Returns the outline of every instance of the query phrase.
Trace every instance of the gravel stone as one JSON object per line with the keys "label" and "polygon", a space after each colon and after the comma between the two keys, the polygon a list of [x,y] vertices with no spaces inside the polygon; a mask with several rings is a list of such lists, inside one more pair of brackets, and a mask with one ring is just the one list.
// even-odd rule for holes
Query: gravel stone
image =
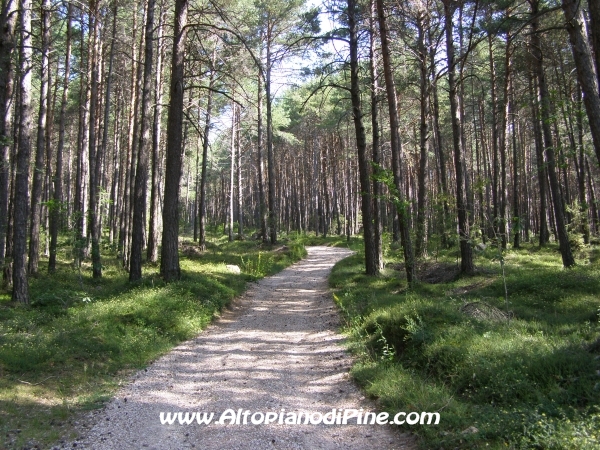
{"label": "gravel stone", "polygon": [[[256,412],[318,412],[325,414],[334,409],[361,409],[377,412],[376,405],[366,400],[348,375],[353,360],[343,347],[343,337],[335,331],[340,325],[338,312],[328,291],[327,278],[333,265],[352,253],[347,249],[324,247],[308,247],[308,257],[279,273],[255,283],[222,314],[221,318],[194,339],[180,345],[145,369],[132,376],[129,382],[103,410],[91,413],[88,419],[93,425],[78,440],[78,448],[101,450],[149,448],[164,450],[196,448],[209,449],[415,449],[416,444],[413,436],[400,433],[395,425],[287,425],[275,423],[267,425],[220,425],[215,423],[223,412],[228,409]],[[190,412],[215,413],[214,421],[209,425],[160,424],[159,413]]]}

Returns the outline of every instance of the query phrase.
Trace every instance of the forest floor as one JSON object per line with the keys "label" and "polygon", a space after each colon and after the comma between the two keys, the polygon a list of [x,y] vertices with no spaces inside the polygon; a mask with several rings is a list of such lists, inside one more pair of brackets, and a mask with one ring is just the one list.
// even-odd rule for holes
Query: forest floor
{"label": "forest floor", "polygon": [[[142,283],[131,284],[115,253],[105,247],[104,278],[95,281],[87,261],[80,271],[69,262],[72,246],[67,239],[62,244],[59,270],[53,275],[42,273],[31,281],[31,306],[13,305],[8,292],[0,290],[0,449],[77,448],[412,448],[497,448],[600,449],[600,246],[583,246],[577,253],[577,267],[563,270],[555,243],[542,248],[530,243],[503,252],[491,246],[477,254],[475,276],[459,276],[456,249],[435,250],[418,262],[418,282],[408,287],[398,245],[386,242],[386,267],[378,278],[365,276],[362,240],[291,234],[274,247],[250,240],[230,242],[219,232],[212,237],[206,252],[200,253],[192,241],[182,242],[182,280],[167,284],[162,281],[155,266],[147,265]],[[356,408],[393,415],[399,411],[438,412],[441,420],[438,426],[272,425],[216,425],[222,412],[278,413],[277,421],[299,411],[322,413]],[[212,425],[180,425],[173,413],[215,413]],[[171,413],[173,425],[161,425],[160,413]],[[290,264],[306,256],[306,245],[314,246],[308,258],[290,268]],[[337,308],[330,301],[326,280],[328,276]],[[341,343],[355,354],[349,359]],[[239,265],[239,273],[226,265]]]}
{"label": "forest floor", "polygon": [[[115,250],[106,242],[102,249],[103,277],[93,279],[89,260],[85,260],[79,269],[72,264],[73,239],[65,233],[59,244],[57,272],[50,274],[44,269],[48,259],[41,258],[39,275],[30,278],[31,305],[12,304],[9,291],[0,287],[0,449],[26,449],[49,448],[58,441],[61,446],[81,433],[80,417],[88,411],[100,408],[108,402],[133,373],[143,368],[181,343],[193,338],[211,323],[224,307],[247,289],[248,283],[279,272],[305,256],[304,237],[293,235],[282,237],[280,243],[274,246],[251,240],[229,242],[222,232],[216,231],[209,236],[206,252],[198,253],[196,244],[190,240],[182,240],[181,262],[182,280],[167,284],[161,279],[156,265],[146,264],[141,282],[131,284]],[[238,266],[240,270],[230,270],[227,265]]]}
{"label": "forest floor", "polygon": [[491,245],[476,254],[476,275],[460,276],[455,249],[435,251],[419,262],[418,282],[408,287],[399,249],[386,253],[387,267],[379,277],[369,277],[364,274],[364,258],[361,250],[336,265],[330,278],[337,304],[342,309],[348,342],[358,361],[350,373],[369,396],[376,397],[382,411],[438,411],[441,417],[437,427],[415,426],[402,428],[419,436],[419,443],[423,448],[500,449],[508,448],[581,449],[600,449],[600,270],[598,245],[583,246],[577,251],[577,267],[564,270],[556,243],[541,248],[534,243],[526,243],[519,249],[500,250]]}
{"label": "forest floor", "polygon": [[[276,423],[265,425],[252,425],[248,416],[248,425],[223,425],[215,422],[227,409],[279,414],[284,410],[284,417],[293,412],[323,413],[363,408],[367,411],[376,411],[376,406],[365,399],[347,375],[352,363],[342,344],[343,337],[336,332],[340,325],[338,312],[328,292],[327,278],[334,264],[352,253],[346,249],[327,247],[309,247],[307,258],[277,274],[260,280],[234,302],[218,321],[194,339],[183,344],[132,377],[130,381],[103,410],[92,412],[84,421],[92,426],[77,442],[77,448],[108,449],[146,448],[167,449],[201,448],[205,449],[242,448],[398,449],[415,447],[414,438],[398,432],[396,427],[377,425],[328,425],[288,425]],[[180,412],[216,413],[211,425],[180,425],[177,420],[173,425],[161,425],[159,414]]]}

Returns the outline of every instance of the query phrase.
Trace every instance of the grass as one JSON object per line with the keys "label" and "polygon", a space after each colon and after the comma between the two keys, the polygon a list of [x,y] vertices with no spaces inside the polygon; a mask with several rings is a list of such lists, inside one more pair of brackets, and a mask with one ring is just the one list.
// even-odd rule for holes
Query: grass
{"label": "grass", "polygon": [[[560,257],[554,245],[541,249],[528,245],[520,250],[509,250],[504,254],[510,311],[506,320],[477,319],[462,312],[461,307],[469,302],[483,301],[505,312],[504,291],[497,251],[489,249],[477,256],[476,263],[480,274],[470,277],[452,277],[436,284],[421,282],[409,288],[400,272],[388,269],[379,277],[364,276],[363,259],[360,253],[337,264],[330,278],[337,302],[344,314],[350,347],[360,356],[351,373],[368,394],[377,399],[382,409],[391,413],[416,411],[441,412],[439,426],[415,426],[406,428],[419,435],[422,448],[540,448],[549,449],[600,448],[600,265],[597,261],[597,249],[588,249],[580,254],[577,267],[567,270],[561,268]],[[440,252],[423,264],[440,272],[456,270],[456,254]],[[399,250],[387,254],[389,262],[397,262]]]}
{"label": "grass", "polygon": [[[213,238],[204,254],[197,252],[193,243],[184,241],[181,264],[182,280],[167,285],[160,279],[157,267],[145,267],[143,281],[135,284],[128,283],[128,275],[107,248],[103,256],[103,278],[95,281],[91,275],[91,264],[84,262],[81,275],[66,261],[70,254],[70,248],[66,240],[60,250],[61,259],[57,272],[51,276],[45,273],[30,282],[32,305],[27,307],[11,304],[9,293],[0,291],[0,448],[17,448],[49,445],[61,438],[76,439],[77,432],[74,422],[81,411],[100,407],[111,397],[129,373],[147,365],[182,341],[189,339],[206,327],[225,305],[246,289],[246,283],[279,271],[305,255],[303,240],[297,237],[282,240],[280,245],[273,247],[260,245],[255,241],[226,242],[225,238]],[[236,264],[242,269],[240,275],[229,271],[225,264]]]}

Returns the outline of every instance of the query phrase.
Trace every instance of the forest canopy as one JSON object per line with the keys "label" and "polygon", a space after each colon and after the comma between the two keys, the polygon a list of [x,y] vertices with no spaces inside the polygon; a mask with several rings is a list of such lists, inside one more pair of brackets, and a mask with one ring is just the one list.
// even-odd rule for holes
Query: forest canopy
{"label": "forest canopy", "polygon": [[417,281],[416,264],[437,248],[458,248],[462,274],[476,272],[476,251],[491,244],[504,249],[535,241],[540,247],[557,241],[564,267],[575,266],[577,251],[598,238],[600,214],[597,191],[600,174],[600,6],[597,1],[560,0],[346,0],[261,0],[91,1],[3,0],[0,18],[0,265],[15,302],[29,303],[28,279],[42,270],[55,272],[61,236],[68,236],[68,254],[76,267],[91,259],[93,277],[102,277],[102,257],[107,248],[116,251],[132,283],[142,279],[144,264],[160,262],[161,275],[167,282],[180,278],[179,237],[189,233],[205,252],[207,228],[228,234],[230,240],[254,239],[273,244],[290,231],[363,237],[366,274],[376,275],[384,268],[384,236],[387,232],[402,253],[407,282]]}

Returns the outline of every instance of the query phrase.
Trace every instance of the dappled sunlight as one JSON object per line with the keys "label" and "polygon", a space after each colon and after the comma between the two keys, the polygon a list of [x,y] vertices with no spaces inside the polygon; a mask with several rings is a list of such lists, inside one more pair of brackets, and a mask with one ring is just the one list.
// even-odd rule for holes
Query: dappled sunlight
{"label": "dappled sunlight", "polygon": [[[555,448],[593,448],[600,418],[598,413],[599,323],[600,267],[589,264],[563,270],[554,246],[542,249],[529,248],[505,253],[507,300],[498,260],[490,255],[481,255],[477,260],[479,274],[433,283],[426,279],[408,289],[399,289],[397,278],[381,278],[376,282],[360,275],[362,269],[353,263],[358,257],[349,259],[337,265],[331,277],[337,300],[345,313],[350,346],[362,356],[352,372],[362,387],[390,410],[404,408],[408,405],[433,405],[444,410],[444,419],[439,428],[418,430],[433,448],[461,447],[466,438],[463,430],[473,427],[479,429],[472,448],[489,442],[491,447],[511,446],[529,448],[536,441],[541,448],[550,448],[555,436],[571,444]],[[503,312],[502,316],[470,315],[464,306],[481,302]],[[447,264],[452,265],[451,258],[439,258]],[[523,430],[536,430],[525,437]]]}
{"label": "dappled sunlight", "polygon": [[[248,437],[243,428],[227,428],[229,436],[224,439],[223,428],[216,425],[185,427],[179,425],[161,426],[159,420],[159,412],[195,411],[219,414],[230,408],[264,412],[282,410],[326,413],[334,409],[350,409],[358,407],[360,394],[347,378],[351,363],[342,345],[344,337],[335,332],[339,325],[337,310],[328,292],[326,278],[335,261],[351,254],[349,250],[318,247],[309,249],[309,258],[276,275],[253,284],[240,300],[204,333],[174,349],[143,372],[138,372],[130,383],[107,408],[107,421],[99,420],[91,435],[104,437],[99,449],[115,448],[133,436],[144,445],[144,437],[158,433],[161,440],[165,436],[184,447],[191,442],[201,442],[203,447],[211,447],[207,442],[218,442],[221,447],[236,433],[242,439]],[[384,431],[371,429],[365,439],[366,430],[355,426],[343,426],[344,444],[331,446],[342,438],[340,427],[302,425],[283,429],[281,425],[274,424],[259,429],[259,435],[271,436],[284,447],[293,446],[294,442],[304,448],[365,448],[365,440],[374,432],[380,436],[381,448],[386,448],[394,439]],[[262,448],[273,438],[263,441],[261,437],[253,447]]]}

